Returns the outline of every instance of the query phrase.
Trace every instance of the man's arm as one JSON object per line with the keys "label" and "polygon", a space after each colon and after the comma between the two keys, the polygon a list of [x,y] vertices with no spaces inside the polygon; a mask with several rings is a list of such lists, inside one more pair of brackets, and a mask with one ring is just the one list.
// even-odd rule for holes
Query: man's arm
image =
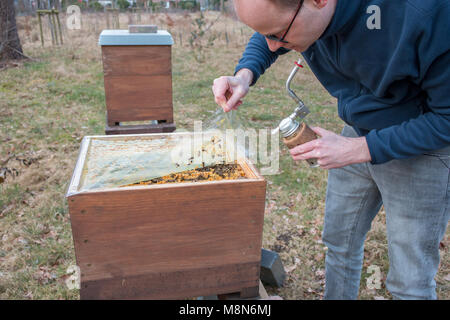
{"label": "man's arm", "polygon": [[243,68],[248,69],[253,73],[253,77],[251,85],[252,86],[256,83],[260,76],[277,60],[278,56],[286,53],[290,51],[289,49],[281,48],[275,52],[270,51],[265,37],[258,33],[254,33],[250,39],[241,59],[235,69],[235,75]]}
{"label": "man's arm", "polygon": [[273,62],[277,59],[279,55],[289,52],[287,49],[281,48],[275,52],[270,51],[266,41],[265,37],[256,32],[251,38],[235,70],[234,76],[223,76],[215,79],[212,88],[215,98],[215,102],[223,108],[225,112],[236,109],[242,104],[242,100],[249,91],[249,87],[255,84],[258,79]]}

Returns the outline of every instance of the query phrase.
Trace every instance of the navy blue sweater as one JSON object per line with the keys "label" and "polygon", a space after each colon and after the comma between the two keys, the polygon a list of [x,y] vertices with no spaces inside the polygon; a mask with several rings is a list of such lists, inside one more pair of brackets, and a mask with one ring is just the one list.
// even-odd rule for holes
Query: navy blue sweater
{"label": "navy blue sweater", "polygon": [[[373,164],[380,164],[395,159],[409,158],[429,151],[443,148],[450,145],[450,0],[338,0],[335,14],[324,33],[303,55],[311,69],[330,94],[338,99],[338,112],[340,117],[357,131],[360,136],[366,136]],[[242,68],[251,69],[254,75],[253,86],[259,77],[281,55],[289,51],[283,48],[274,53],[269,50],[265,38],[261,34],[255,33],[250,40],[241,60],[236,68],[236,72]],[[367,13],[369,5],[377,5],[381,10],[381,29],[368,29],[367,21],[373,12]]]}

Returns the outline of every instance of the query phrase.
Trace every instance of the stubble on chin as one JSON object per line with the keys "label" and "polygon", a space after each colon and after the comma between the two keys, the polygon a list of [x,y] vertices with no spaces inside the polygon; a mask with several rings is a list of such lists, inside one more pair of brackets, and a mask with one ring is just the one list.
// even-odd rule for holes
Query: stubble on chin
{"label": "stubble on chin", "polygon": [[302,53],[308,50],[308,47],[305,48],[305,47],[296,46],[292,48],[293,50],[297,52]]}

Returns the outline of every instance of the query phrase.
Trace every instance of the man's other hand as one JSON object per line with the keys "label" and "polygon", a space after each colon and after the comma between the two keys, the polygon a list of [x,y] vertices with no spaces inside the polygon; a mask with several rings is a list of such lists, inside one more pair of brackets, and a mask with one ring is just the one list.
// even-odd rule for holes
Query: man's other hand
{"label": "man's other hand", "polygon": [[367,162],[371,161],[371,157],[365,137],[351,138],[342,136],[321,128],[319,127],[311,127],[312,130],[322,138],[311,141],[291,149],[290,152],[294,160],[316,159],[321,168],[330,169],[343,167],[351,164]]}

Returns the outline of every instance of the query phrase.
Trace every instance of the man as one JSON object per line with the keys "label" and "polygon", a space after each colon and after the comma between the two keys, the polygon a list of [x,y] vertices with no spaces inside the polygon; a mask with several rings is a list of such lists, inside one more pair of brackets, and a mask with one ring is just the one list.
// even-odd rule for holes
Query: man
{"label": "man", "polygon": [[[217,104],[226,103],[223,108],[227,111],[238,108],[249,89],[280,54],[293,50],[300,52],[324,87],[338,100],[338,114],[347,124],[340,136],[318,127],[312,128],[321,138],[291,149],[293,160],[317,158],[319,165],[329,170],[323,236],[323,240],[327,248],[325,299],[357,299],[362,266],[364,241],[373,219],[383,204],[386,211],[386,223],[390,266],[386,282],[387,288],[396,299],[437,299],[434,279],[439,263],[439,244],[445,233],[450,211],[450,4],[447,0],[411,0],[407,1],[373,0],[234,0],[235,8],[240,20],[255,30],[233,76],[221,77],[214,81],[213,90]],[[226,93],[233,93],[229,99],[224,98]]]}

